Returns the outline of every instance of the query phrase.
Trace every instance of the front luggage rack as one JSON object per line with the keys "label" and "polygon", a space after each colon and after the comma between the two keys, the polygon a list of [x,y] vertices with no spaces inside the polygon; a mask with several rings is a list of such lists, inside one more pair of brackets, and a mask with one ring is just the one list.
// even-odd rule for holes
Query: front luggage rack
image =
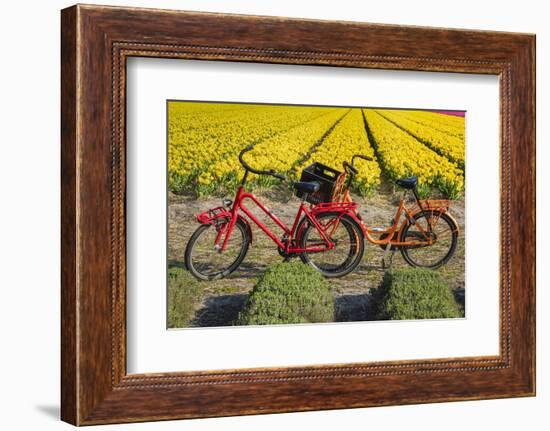
{"label": "front luggage rack", "polygon": [[213,224],[225,221],[231,218],[231,213],[224,207],[220,206],[203,212],[196,216],[197,220],[200,224]]}

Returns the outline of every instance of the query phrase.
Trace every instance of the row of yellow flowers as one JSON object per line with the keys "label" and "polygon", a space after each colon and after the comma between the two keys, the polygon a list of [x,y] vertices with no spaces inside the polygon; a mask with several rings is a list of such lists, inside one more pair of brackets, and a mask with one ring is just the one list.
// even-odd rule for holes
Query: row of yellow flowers
{"label": "row of yellow flowers", "polygon": [[[455,162],[463,169],[465,160],[465,153],[464,138],[443,132],[432,126],[427,126],[414,120],[418,115],[413,113],[403,114],[404,111],[398,110],[377,110],[378,113],[415,137],[416,139],[425,144],[435,151]],[[445,114],[436,114],[443,118],[444,120]]]}
{"label": "row of yellow flowers", "polygon": [[[243,173],[237,155],[241,149],[253,143],[256,147],[246,155],[247,162],[259,169],[271,169],[297,177],[306,166],[314,162],[320,162],[341,171],[343,161],[350,161],[354,154],[364,154],[374,158],[374,162],[356,161],[359,172],[356,183],[359,192],[366,192],[380,183],[381,170],[391,179],[407,175],[417,175],[423,185],[439,187],[446,195],[458,195],[464,188],[464,118],[422,111],[319,107],[258,105],[256,104],[168,102],[168,157],[169,183],[171,190],[182,190],[184,186],[197,187],[200,193],[212,193],[219,187],[234,187]],[[367,122],[370,134],[364,129]],[[256,178],[261,182],[269,178]]]}
{"label": "row of yellow flowers", "polygon": [[344,161],[351,162],[352,157],[356,154],[362,154],[373,158],[373,161],[366,161],[362,159],[356,159],[356,166],[359,172],[355,179],[356,188],[359,192],[363,193],[367,192],[380,183],[380,177],[381,171],[373,150],[368,140],[361,111],[361,109],[355,108],[350,110],[342,120],[336,126],[326,138],[323,142],[311,155],[309,159],[303,161],[299,168],[299,172],[314,161],[319,162],[338,170],[342,170]]}
{"label": "row of yellow flowers", "polygon": [[398,110],[399,114],[404,117],[423,125],[434,129],[452,136],[455,136],[463,141],[465,134],[465,117],[456,116],[427,111],[411,110]]}
{"label": "row of yellow flowers", "polygon": [[246,105],[233,105],[236,109],[229,109],[230,105],[223,105],[227,109],[211,112],[209,116],[205,111],[198,112],[195,117],[178,106],[179,102],[171,102],[168,106],[168,149],[169,157],[168,164],[170,187],[175,190],[190,177],[203,171],[213,162],[228,157],[235,159],[235,155],[244,147],[275,135],[290,128],[331,111],[333,109],[309,110],[298,107],[259,106],[253,107]]}
{"label": "row of yellow flowers", "polygon": [[237,121],[246,121],[247,117],[259,113],[267,107],[264,105],[227,103],[227,104],[191,102],[169,101],[168,105],[170,126],[169,131],[171,139],[178,140],[178,135],[187,133],[191,130],[198,129],[205,131],[212,130],[220,125]]}
{"label": "row of yellow flowers", "polygon": [[388,176],[394,179],[410,175],[417,175],[421,185],[436,186],[448,193],[448,188],[452,189],[454,195],[460,193],[464,186],[464,177],[463,172],[457,165],[446,158],[438,154],[386,119],[375,110],[371,109],[364,109],[363,111],[381,163]]}
{"label": "row of yellow flowers", "polygon": [[[272,169],[281,173],[288,173],[295,164],[301,159],[346,112],[346,109],[338,108],[329,110],[317,108],[301,108],[306,112],[317,114],[308,121],[294,126],[287,130],[263,140],[256,145],[252,151],[246,154],[246,159],[249,164],[257,169],[264,170]],[[222,159],[210,166],[208,170],[201,174],[198,179],[199,185],[206,186],[228,180],[228,178],[242,173],[242,168],[236,156]]]}

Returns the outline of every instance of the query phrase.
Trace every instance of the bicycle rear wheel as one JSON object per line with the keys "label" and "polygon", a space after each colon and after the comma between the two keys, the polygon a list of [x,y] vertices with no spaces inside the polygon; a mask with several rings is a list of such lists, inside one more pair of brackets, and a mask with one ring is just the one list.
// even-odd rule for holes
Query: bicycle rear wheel
{"label": "bicycle rear wheel", "polygon": [[[316,220],[322,228],[323,232],[335,245],[331,251],[305,252],[300,255],[303,262],[310,265],[327,277],[341,277],[353,271],[361,261],[364,253],[364,236],[361,227],[351,216],[337,212],[328,212],[316,216]],[[300,223],[297,232],[301,232],[299,240],[301,248],[309,248],[325,244],[319,231],[306,217]],[[304,222],[308,224],[303,227]]]}
{"label": "bicycle rear wheel", "polygon": [[185,253],[185,264],[187,269],[197,278],[201,280],[212,280],[222,278],[230,274],[239,267],[246,255],[250,244],[250,236],[246,224],[239,218],[236,223],[229,239],[225,250],[221,253],[215,246],[215,240],[218,233],[218,229],[224,229],[226,224],[218,226],[210,225],[200,225],[191,237],[187,245]]}
{"label": "bicycle rear wheel", "polygon": [[432,238],[432,245],[422,244],[401,247],[401,252],[404,259],[410,266],[436,269],[448,262],[456,250],[458,234],[458,227],[451,217],[446,214],[433,211],[423,211],[416,214],[413,218],[416,223],[409,223],[402,232],[400,241],[414,241],[421,242],[426,240],[427,236]]}

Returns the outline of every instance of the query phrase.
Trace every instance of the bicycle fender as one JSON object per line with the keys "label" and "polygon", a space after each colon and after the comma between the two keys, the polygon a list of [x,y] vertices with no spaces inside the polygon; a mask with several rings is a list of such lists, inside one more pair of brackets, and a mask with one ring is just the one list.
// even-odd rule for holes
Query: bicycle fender
{"label": "bicycle fender", "polygon": [[[447,210],[448,211],[441,211],[441,214],[446,214],[451,220],[454,224],[456,228],[457,235],[460,231],[459,226],[456,220],[451,213]],[[397,238],[400,238],[403,230],[406,226],[410,224],[408,217],[406,217],[399,229],[397,236]],[[412,217],[414,217],[419,213],[426,210],[418,210],[418,211],[413,212]]]}
{"label": "bicycle fender", "polygon": [[251,244],[253,240],[253,236],[251,226],[248,220],[240,215],[238,215],[238,220],[242,221],[245,225],[249,236],[250,242]]}
{"label": "bicycle fender", "polygon": [[351,218],[363,229],[364,225],[362,221],[354,211],[351,210],[341,213],[348,216]]}
{"label": "bicycle fender", "polygon": [[364,224],[357,211],[353,209],[348,209],[350,210],[347,210],[343,213],[351,217],[359,226],[363,228],[364,226]]}
{"label": "bicycle fender", "polygon": [[459,225],[454,217],[450,212],[451,211],[446,211],[445,213],[451,220],[454,224],[456,228],[456,232],[457,234],[461,232],[460,231]]}

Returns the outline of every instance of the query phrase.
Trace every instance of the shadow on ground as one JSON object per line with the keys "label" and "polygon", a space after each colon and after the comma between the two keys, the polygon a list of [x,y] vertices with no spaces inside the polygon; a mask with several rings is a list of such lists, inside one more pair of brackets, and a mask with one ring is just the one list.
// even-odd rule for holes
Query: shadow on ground
{"label": "shadow on ground", "polygon": [[457,288],[454,292],[455,299],[457,303],[462,310],[465,310],[465,288],[463,287],[459,287],[461,288]]}
{"label": "shadow on ground", "polygon": [[[226,295],[214,296],[208,297],[197,311],[195,317],[189,326],[196,327],[206,327],[229,326],[233,325],[239,313],[243,308],[249,295],[245,294],[228,294]],[[372,300],[370,294],[348,294],[335,297],[335,322],[347,322],[366,321],[373,320]]]}
{"label": "shadow on ground", "polygon": [[335,322],[344,322],[363,321],[372,320],[371,294],[345,294],[335,298]]}
{"label": "shadow on ground", "polygon": [[233,295],[229,295],[211,296],[205,300],[202,307],[197,311],[193,320],[190,326],[200,327],[231,326],[244,306],[248,295],[244,294],[235,294]]}

